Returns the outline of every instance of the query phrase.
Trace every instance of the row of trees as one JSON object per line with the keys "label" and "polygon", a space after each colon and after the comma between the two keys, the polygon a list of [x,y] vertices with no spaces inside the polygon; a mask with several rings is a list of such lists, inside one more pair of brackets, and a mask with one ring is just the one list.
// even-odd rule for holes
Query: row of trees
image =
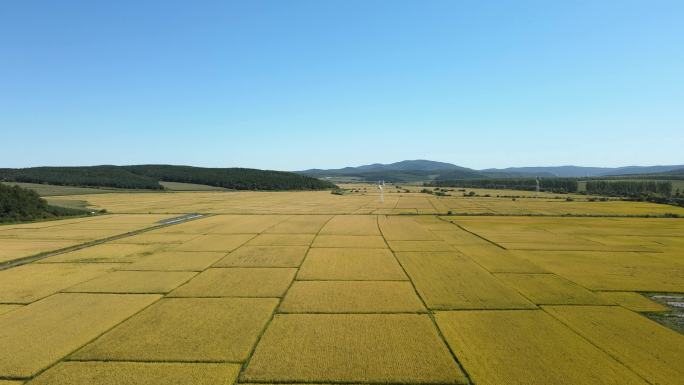
{"label": "row of trees", "polygon": [[40,167],[20,169],[0,169],[0,181],[34,183],[74,186],[107,187],[129,189],[144,189],[159,190],[164,189],[158,181],[181,182],[209,185],[239,190],[317,190],[335,188],[336,186],[329,182],[307,176],[286,172],[239,168],[205,168],[185,166],[157,165],[141,165],[137,166],[103,166],[81,167]]}
{"label": "row of trees", "polygon": [[[509,189],[534,191],[537,186],[537,179],[533,178],[488,178],[486,179],[470,179],[435,181],[429,184],[430,186],[445,187],[474,188],[499,189]],[[578,183],[576,179],[572,178],[543,178],[539,180],[540,186],[540,190],[559,193],[566,193],[577,192],[578,188]]]}
{"label": "row of trees", "polygon": [[156,165],[139,165],[135,166],[125,166],[125,169],[133,173],[163,181],[201,184],[239,190],[318,190],[336,188],[337,186],[332,183],[315,178],[288,172],[275,171],[241,168],[205,168],[186,166]]}
{"label": "row of trees", "polygon": [[668,181],[642,180],[633,180],[629,181],[621,180],[601,180],[591,181],[586,181],[586,192],[590,194],[617,196],[637,197],[642,196],[655,195],[664,197],[668,197],[672,196],[673,188],[672,182]]}
{"label": "row of trees", "polygon": [[90,167],[39,167],[19,169],[0,169],[0,180],[17,182],[75,186],[110,187],[128,189],[153,189],[158,190],[163,188],[156,179],[141,175],[135,174],[121,167],[115,166],[94,166]]}
{"label": "row of trees", "polygon": [[18,186],[10,186],[0,183],[0,223],[28,221],[58,217],[62,216],[81,215],[86,213],[80,210],[51,206],[35,192]]}

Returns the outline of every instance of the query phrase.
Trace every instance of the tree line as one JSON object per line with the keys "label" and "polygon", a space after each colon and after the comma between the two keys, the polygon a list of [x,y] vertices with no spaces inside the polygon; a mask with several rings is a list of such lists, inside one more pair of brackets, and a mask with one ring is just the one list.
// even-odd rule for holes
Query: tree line
{"label": "tree line", "polygon": [[[537,178],[487,178],[485,179],[440,180],[426,184],[426,186],[441,187],[478,188],[491,189],[509,189],[534,191],[537,187]],[[559,193],[568,193],[577,192],[578,188],[578,183],[576,179],[572,178],[540,178],[539,183],[540,191],[545,191]]]}
{"label": "tree line", "polygon": [[136,165],[132,166],[101,166],[79,167],[39,167],[19,169],[0,169],[0,181],[34,183],[75,186],[100,187],[105,187],[129,189],[163,190],[158,181],[179,182],[201,184],[239,190],[318,190],[336,188],[333,183],[315,178],[288,172],[238,168],[206,168],[186,166],[158,165]]}
{"label": "tree line", "polygon": [[0,183],[0,223],[29,221],[66,216],[83,215],[87,212],[81,210],[51,206],[35,192],[18,186],[10,186]]}
{"label": "tree line", "polygon": [[651,195],[658,195],[664,197],[668,197],[672,196],[673,188],[672,182],[668,181],[642,180],[633,180],[629,181],[621,180],[612,180],[608,181],[604,180],[590,180],[586,182],[586,192],[590,194],[617,196],[635,197]]}

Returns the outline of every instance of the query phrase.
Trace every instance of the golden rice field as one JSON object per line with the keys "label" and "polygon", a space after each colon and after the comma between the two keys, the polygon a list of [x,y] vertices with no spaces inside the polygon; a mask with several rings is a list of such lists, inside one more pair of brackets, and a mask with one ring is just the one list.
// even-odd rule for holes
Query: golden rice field
{"label": "golden rice field", "polygon": [[[603,384],[684,385],[684,335],[652,319],[670,313],[672,308],[651,299],[650,295],[684,296],[684,218],[629,217],[636,215],[684,214],[680,208],[645,203],[568,201],[547,196],[512,199],[491,197],[439,197],[417,193],[386,193],[382,203],[377,193],[336,195],[325,192],[182,192],[157,194],[113,193],[57,198],[84,200],[113,214],[83,218],[0,226],[0,307],[0,384],[114,385],[125,384],[399,384],[584,385]],[[190,213],[203,213],[204,217],[170,224],[159,222]]]}

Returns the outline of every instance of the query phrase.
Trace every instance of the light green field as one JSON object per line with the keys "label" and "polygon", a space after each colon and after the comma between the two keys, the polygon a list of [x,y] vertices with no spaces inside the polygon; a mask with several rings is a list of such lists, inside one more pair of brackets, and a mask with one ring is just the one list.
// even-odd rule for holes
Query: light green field
{"label": "light green field", "polygon": [[[654,292],[675,297],[684,293],[684,218],[647,218],[628,215],[664,213],[674,207],[634,202],[567,202],[558,200],[437,197],[418,193],[386,195],[383,203],[377,195],[350,194],[339,196],[324,192],[272,193],[250,192],[180,192],[168,193],[87,195],[92,204],[118,214],[0,227],[0,258],[8,262],[70,246],[89,245],[0,270],[0,379],[33,384],[224,384],[440,384],[683,385],[684,335],[655,321],[674,314],[674,310],[643,295]],[[160,221],[196,211],[211,214],[194,220],[162,226]],[[448,209],[467,210],[470,215],[446,215]],[[496,213],[535,213],[508,217]],[[604,213],[603,217],[584,217],[585,213]],[[575,216],[557,215],[569,209]],[[84,196],[58,198],[81,200]]]}

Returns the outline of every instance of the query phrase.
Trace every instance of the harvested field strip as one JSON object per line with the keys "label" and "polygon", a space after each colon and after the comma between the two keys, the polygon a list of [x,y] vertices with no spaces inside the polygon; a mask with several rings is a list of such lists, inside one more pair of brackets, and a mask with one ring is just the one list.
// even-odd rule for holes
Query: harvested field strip
{"label": "harvested field strip", "polygon": [[684,384],[684,336],[662,326],[648,319],[621,307],[612,306],[608,307],[602,306],[544,306],[544,310],[559,320],[650,382],[656,384]]}
{"label": "harvested field strip", "polygon": [[0,316],[0,341],[3,341],[3,349],[0,349],[0,377],[11,378],[26,378],[34,375],[112,327],[159,299],[158,295],[120,295],[98,294],[57,294]]}
{"label": "harvested field strip", "polygon": [[71,358],[83,360],[168,361],[189,362],[240,362],[245,360],[278,303],[277,299],[241,298],[170,298],[163,299],[141,312],[137,314],[72,355]]}
{"label": "harvested field strip", "polygon": [[519,294],[516,290],[505,285],[481,267],[460,254],[452,252],[400,252],[395,254],[423,299],[430,309],[527,309],[537,307]]}
{"label": "harvested field strip", "polygon": [[467,311],[437,312],[435,316],[437,323],[448,343],[474,382],[479,385],[524,384],[603,384],[620,385],[633,384],[646,385],[647,382],[544,312],[539,310],[511,311]]}

